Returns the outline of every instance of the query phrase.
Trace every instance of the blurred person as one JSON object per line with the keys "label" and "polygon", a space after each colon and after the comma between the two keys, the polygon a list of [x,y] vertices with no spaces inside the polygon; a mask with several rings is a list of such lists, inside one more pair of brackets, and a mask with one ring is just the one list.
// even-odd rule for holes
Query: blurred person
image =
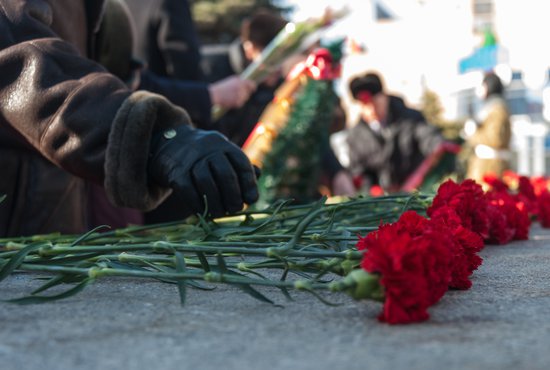
{"label": "blurred person", "polygon": [[4,71],[0,88],[0,166],[3,175],[0,181],[0,193],[8,196],[0,205],[0,236],[28,235],[51,232],[80,233],[89,229],[87,217],[87,184],[94,183],[104,186],[108,199],[116,206],[148,210],[155,208],[171,193],[176,195],[180,205],[188,214],[205,212],[204,195],[208,201],[208,208],[212,216],[220,216],[242,209],[244,203],[253,203],[258,197],[253,167],[242,151],[220,134],[193,128],[187,112],[161,96],[150,92],[130,89],[96,61],[96,38],[105,4],[99,0],[0,0],[0,69]]}
{"label": "blurred person", "polygon": [[141,60],[146,61],[148,70],[159,76],[191,81],[199,81],[203,77],[200,66],[201,56],[200,48],[201,44],[192,16],[189,0],[124,0],[127,4],[136,26],[134,48],[135,56]]}
{"label": "blurred person", "polygon": [[407,106],[401,97],[386,94],[380,75],[374,72],[369,72],[361,76],[353,78],[348,85],[353,98],[360,104],[361,109],[359,122],[350,129],[345,139],[349,160],[348,167],[353,175],[364,190],[369,190],[373,185],[378,185],[386,192],[394,192],[400,190],[407,180],[425,159],[429,155],[445,142],[440,130],[435,126],[427,122],[421,112]]}
{"label": "blurred person", "polygon": [[[167,98],[173,103],[185,108],[195,126],[205,129],[212,129],[211,119],[212,105],[217,104],[228,109],[240,106],[247,100],[255,85],[236,76],[231,76],[215,83],[210,84],[200,81],[198,40],[187,1],[159,1],[107,0],[103,17],[97,36],[97,47],[98,61],[111,72],[123,80],[132,89],[146,90],[160,94]],[[150,214],[145,215],[135,210],[113,207],[108,200],[102,188],[98,185],[90,184],[90,221],[94,224],[106,224],[117,227],[156,221]],[[178,198],[174,194],[172,203],[179,208],[181,217],[188,215],[188,211],[180,207]],[[165,212],[165,206],[161,205],[152,214]],[[141,61],[139,57],[150,58]]]}
{"label": "blurred person", "polygon": [[466,136],[466,143],[472,151],[467,162],[467,168],[466,177],[472,179],[481,184],[485,175],[489,174],[501,177],[504,170],[509,169],[511,133],[510,116],[504,96],[504,87],[499,77],[494,72],[487,72],[484,76],[478,94],[483,100],[483,105],[475,121],[465,127]]}
{"label": "blurred person", "polygon": [[[260,83],[252,94],[245,100],[241,106],[230,109],[218,120],[212,123],[208,128],[220,132],[239,147],[243,144],[254,127],[264,108],[273,98],[275,90],[283,80],[280,71],[274,71],[273,75],[266,81]],[[240,40],[241,45],[239,53],[243,68],[254,59],[258,57],[262,50],[287,22],[277,14],[261,9],[249,18],[243,21]],[[181,208],[177,200],[170,196],[164,203],[155,209],[145,214],[145,223],[152,223],[167,222],[180,219],[186,216],[186,210]],[[230,76],[221,76],[222,80],[233,77],[234,71],[227,71]],[[162,3],[167,4],[173,2],[170,0],[155,1],[157,5]],[[140,2],[136,0],[124,0],[129,3]],[[249,37],[254,38],[254,42],[250,41]],[[246,44],[247,52],[243,51]]]}
{"label": "blurred person", "polygon": [[244,104],[255,89],[254,82],[244,80],[235,74],[211,83],[203,82],[200,66],[200,42],[194,26],[188,0],[107,0],[107,7],[98,37],[102,46],[102,65],[135,88],[155,92],[166,97],[173,103],[185,108],[193,121],[199,128],[210,129],[212,122],[212,106],[217,105],[226,109],[238,108]]}
{"label": "blurred person", "polygon": [[[256,91],[252,94],[247,102],[240,108],[229,110],[216,124],[216,128],[239,146],[243,145],[255,127],[260,117],[267,106],[273,99],[276,91],[284,81],[284,76],[298,63],[303,61],[307,58],[307,54],[301,53],[289,56],[282,65],[277,68],[262,82],[258,86]],[[285,26],[287,22],[283,17],[274,11],[262,8],[256,11],[248,18],[242,21],[240,39],[242,54],[244,60],[242,64],[244,68],[259,58],[263,51]],[[328,145],[322,156],[323,175],[322,179],[323,185],[327,187],[332,195],[353,195],[355,191],[351,176],[348,172],[340,163]],[[331,128],[331,132],[341,129],[345,126],[345,114],[338,103],[335,108],[334,117]]]}
{"label": "blurred person", "polygon": [[[215,128],[221,132],[237,145],[242,146],[254,128],[266,106],[273,100],[275,92],[285,79],[281,68],[277,68],[263,81],[258,84],[257,88],[242,107],[229,110],[215,123]],[[287,21],[276,12],[265,9],[259,9],[248,18],[242,21],[239,39],[243,69],[259,58],[265,48],[286,25]]]}

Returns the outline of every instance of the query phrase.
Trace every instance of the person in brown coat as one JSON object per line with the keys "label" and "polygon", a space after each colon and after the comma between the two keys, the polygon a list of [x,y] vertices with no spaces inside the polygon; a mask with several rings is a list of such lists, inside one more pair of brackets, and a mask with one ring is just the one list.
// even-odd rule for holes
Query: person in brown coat
{"label": "person in brown coat", "polygon": [[500,79],[496,74],[489,72],[484,77],[481,88],[481,92],[484,99],[484,105],[479,115],[477,127],[472,135],[467,138],[467,144],[472,149],[472,153],[468,160],[467,167],[466,177],[472,179],[483,185],[483,176],[490,174],[500,177],[505,169],[509,168],[511,132],[510,116],[507,107],[505,99],[503,98],[504,88]]}
{"label": "person in brown coat", "polygon": [[0,236],[25,235],[57,231],[75,233],[86,231],[86,182],[91,181],[103,185],[110,200],[114,205],[146,210],[153,209],[173,191],[180,198],[182,206],[192,213],[204,212],[204,196],[211,215],[218,216],[241,210],[244,204],[254,202],[258,197],[253,167],[243,153],[220,134],[193,128],[186,111],[172,104],[165,97],[145,91],[133,91],[94,60],[95,38],[104,3],[100,0],[0,0],[0,146],[0,193],[7,197],[0,205]]}

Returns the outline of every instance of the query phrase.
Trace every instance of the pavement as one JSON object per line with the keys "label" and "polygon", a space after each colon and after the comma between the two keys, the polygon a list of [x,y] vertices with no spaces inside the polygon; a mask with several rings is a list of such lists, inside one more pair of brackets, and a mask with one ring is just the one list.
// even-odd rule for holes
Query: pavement
{"label": "pavement", "polygon": [[[392,326],[378,322],[376,317],[382,307],[380,303],[354,301],[343,294],[330,294],[326,297],[342,305],[335,307],[325,305],[306,293],[294,294],[295,301],[287,301],[277,290],[261,289],[265,294],[285,307],[280,308],[254,300],[233,287],[220,286],[213,291],[188,290],[187,304],[182,308],[175,286],[156,282],[123,278],[99,281],[76,296],[52,303],[24,306],[0,302],[0,370],[189,369],[296,369],[300,370],[347,369],[432,369],[436,370],[468,369],[523,370],[550,369],[550,230],[534,226],[529,241],[514,242],[503,246],[487,246],[482,253],[485,263],[474,273],[472,289],[465,291],[449,291],[438,304],[430,309],[431,320],[417,324]],[[33,274],[15,274],[0,283],[0,298],[5,299],[17,297],[40,283]]]}

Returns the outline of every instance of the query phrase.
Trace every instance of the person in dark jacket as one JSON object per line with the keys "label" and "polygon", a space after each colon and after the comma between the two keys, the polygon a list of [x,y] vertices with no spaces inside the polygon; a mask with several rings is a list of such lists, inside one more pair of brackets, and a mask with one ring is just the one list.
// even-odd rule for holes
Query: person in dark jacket
{"label": "person in dark jacket", "polygon": [[[198,60],[198,39],[193,26],[188,1],[151,0],[147,2],[126,0],[107,0],[103,17],[97,36],[97,47],[98,61],[112,73],[123,80],[130,88],[146,90],[162,95],[175,104],[185,109],[197,127],[212,130],[211,117],[212,105],[217,104],[225,108],[240,107],[248,98],[254,86],[251,82],[232,76],[210,84],[197,80]],[[111,206],[102,188],[90,183],[90,222],[95,225],[106,224],[116,227],[122,227],[131,224],[142,224],[145,220],[143,214],[134,210]],[[188,210],[181,208],[177,196],[173,195],[173,202],[182,218],[188,215]],[[165,206],[161,205],[153,213],[166,214]],[[143,61],[138,57],[151,58],[151,65],[147,59]],[[128,4],[132,5],[133,15]]]}
{"label": "person in dark jacket", "polygon": [[[270,76],[264,81],[258,84],[257,88],[242,107],[232,109],[225,113],[215,124],[215,128],[221,132],[237,145],[242,146],[256,125],[262,113],[266,107],[273,99],[276,90],[284,80],[281,70],[274,70]],[[264,9],[259,9],[241,23],[240,41],[244,66],[247,66],[259,57],[264,49],[271,41],[286,25],[287,21],[277,13]]]}
{"label": "person in dark jacket", "polygon": [[201,80],[199,40],[195,30],[188,1],[184,0],[106,0],[106,11],[98,34],[101,63],[111,72],[128,83],[131,87],[154,92],[162,95],[173,103],[186,109],[195,125],[200,128],[212,129],[212,107],[216,105],[226,109],[238,108],[244,104],[255,89],[255,84],[235,75],[210,83]]}
{"label": "person in dark jacket", "polygon": [[[256,89],[241,106],[229,110],[218,120],[208,127],[221,133],[238,146],[242,146],[257,122],[264,109],[273,98],[274,92],[282,80],[280,72],[276,71],[270,80],[259,84]],[[260,55],[263,49],[287,23],[281,16],[273,12],[268,12],[264,10],[259,10],[250,17],[242,22],[241,43],[247,46],[248,53],[242,55],[243,59],[249,62]],[[185,211],[179,207],[178,202],[169,197],[160,207],[145,214],[145,222],[149,224],[176,220],[185,217]],[[230,78],[234,71],[229,71],[229,76],[221,76],[222,79]],[[156,3],[171,3],[171,0],[161,0]],[[130,4],[139,2],[139,0],[125,0]]]}
{"label": "person in dark jacket", "polygon": [[437,127],[426,122],[421,112],[407,107],[402,98],[385,93],[383,84],[379,75],[375,73],[369,72],[362,76],[352,79],[349,86],[352,96],[361,104],[361,118],[357,125],[350,129],[347,139],[347,144],[349,148],[349,168],[353,175],[362,177],[367,188],[373,185],[380,185],[386,192],[398,191],[407,179],[426,157],[445,141]]}
{"label": "person in dark jacket", "polygon": [[181,80],[202,81],[200,39],[196,30],[188,0],[124,0],[128,6],[135,23],[136,36],[134,45],[136,57],[146,62],[149,70],[159,76],[176,78]]}
{"label": "person in dark jacket", "polygon": [[240,210],[244,204],[253,202],[258,198],[254,170],[245,155],[222,135],[193,128],[186,112],[159,95],[145,91],[133,91],[94,60],[95,42],[105,2],[97,0],[0,0],[0,67],[2,71],[0,89],[0,193],[7,197],[0,205],[0,235],[7,236],[51,232],[80,233],[88,228],[86,217],[86,181],[103,185],[110,201],[115,205],[143,210],[153,209],[171,193],[176,194],[182,207],[193,213],[204,212],[203,195],[207,198],[211,216],[219,216]]}

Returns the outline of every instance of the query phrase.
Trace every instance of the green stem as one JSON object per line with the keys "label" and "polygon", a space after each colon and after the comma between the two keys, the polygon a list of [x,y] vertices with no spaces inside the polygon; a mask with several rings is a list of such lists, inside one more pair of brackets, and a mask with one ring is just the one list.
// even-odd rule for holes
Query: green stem
{"label": "green stem", "polygon": [[269,280],[213,272],[203,273],[181,272],[162,272],[138,270],[127,270],[97,267],[85,268],[54,266],[31,264],[22,264],[18,269],[24,271],[41,272],[72,275],[94,278],[111,277],[122,277],[145,278],[164,280],[172,280],[176,281],[185,280],[200,280],[208,282],[249,285],[266,286],[284,288],[297,288],[301,284],[306,285],[313,289],[329,289],[327,283],[314,283],[304,280],[299,284],[291,281]]}
{"label": "green stem", "polygon": [[[219,246],[206,246],[194,244],[188,244],[165,242],[157,242],[152,244],[108,245],[110,246],[77,246],[73,247],[59,246],[55,246],[41,249],[37,252],[41,257],[68,254],[73,255],[77,254],[98,253],[128,252],[133,251],[143,251],[172,253],[175,250],[182,252],[196,253],[199,252],[215,254],[222,252],[228,254],[263,256],[272,257],[270,250],[277,247],[265,248],[247,248],[222,246],[228,243],[215,243]],[[290,257],[306,257],[356,259],[362,259],[362,253],[354,250],[348,250],[341,252],[319,250],[315,251],[286,250],[286,255]]]}
{"label": "green stem", "polygon": [[[237,234],[233,235],[229,235],[226,239],[227,241],[266,240],[272,240],[281,239],[286,240],[294,238],[294,235],[286,234],[276,234],[254,235],[240,235]],[[325,236],[321,234],[323,230],[317,230],[316,232],[312,232],[308,230],[308,235],[302,235],[301,239],[307,240],[318,241],[357,241],[357,237],[352,237],[337,235],[329,235]]]}
{"label": "green stem", "polygon": [[234,285],[276,287],[282,289],[294,289],[312,292],[316,290],[325,290],[333,292],[345,292],[356,299],[370,299],[383,301],[384,295],[379,282],[379,276],[359,269],[341,279],[327,283],[303,279],[294,281],[282,280],[273,280],[215,272],[198,273],[188,272],[166,272],[139,270],[125,270],[113,268],[101,267],[82,268],[28,264],[22,264],[18,269],[24,271],[60,274],[66,276],[77,276],[92,281],[104,277],[125,277],[157,279],[163,281],[185,282],[185,280],[202,281],[213,283],[224,283]]}
{"label": "green stem", "polygon": [[[317,203],[312,207],[314,210],[305,216],[297,225],[295,233],[289,241],[288,243],[281,247],[275,247],[269,248],[268,256],[273,256],[275,253],[278,257],[282,254],[286,255],[288,251],[293,249],[299,241],[308,225],[320,214],[324,211],[323,208],[314,209],[321,206],[322,208],[322,203]],[[319,201],[324,203],[324,200]]]}

